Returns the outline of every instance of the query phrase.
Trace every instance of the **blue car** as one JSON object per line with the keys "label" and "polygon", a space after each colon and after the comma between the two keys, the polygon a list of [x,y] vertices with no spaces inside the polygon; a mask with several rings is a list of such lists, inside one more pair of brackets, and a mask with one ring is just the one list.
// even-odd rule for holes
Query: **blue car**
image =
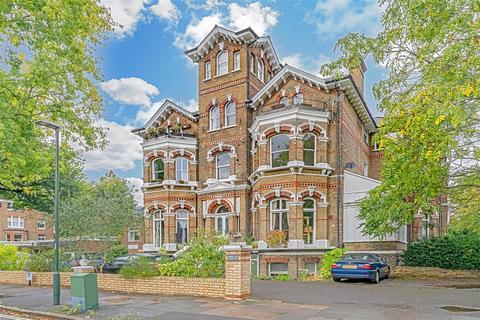
{"label": "blue car", "polygon": [[333,281],[339,281],[342,279],[367,279],[374,283],[378,283],[382,279],[388,279],[390,275],[390,267],[387,262],[383,261],[378,255],[370,253],[347,253],[338,261],[333,264],[331,270]]}

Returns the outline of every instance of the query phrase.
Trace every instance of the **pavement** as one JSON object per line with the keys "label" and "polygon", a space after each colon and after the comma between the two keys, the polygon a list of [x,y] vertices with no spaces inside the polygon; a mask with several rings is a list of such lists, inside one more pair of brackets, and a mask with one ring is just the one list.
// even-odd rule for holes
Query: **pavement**
{"label": "pavement", "polygon": [[[180,320],[187,319],[216,320],[223,319],[227,320],[246,319],[256,320],[297,319],[315,320],[332,319],[461,319],[480,319],[480,286],[457,285],[465,280],[439,282],[411,280],[393,280],[383,280],[379,285],[360,282],[300,282],[252,281],[252,299],[239,302],[207,298],[120,294],[100,292],[100,308],[89,318],[113,320],[155,319]],[[0,304],[26,309],[50,312],[65,313],[65,307],[52,307],[52,288],[0,286]],[[61,303],[67,305],[70,300],[70,290],[65,288],[62,292]],[[13,319],[0,315],[0,320]],[[475,311],[458,308],[463,307],[479,310]],[[451,306],[450,311],[441,308]],[[457,288],[451,287],[453,283]],[[470,289],[458,289],[468,287]]]}

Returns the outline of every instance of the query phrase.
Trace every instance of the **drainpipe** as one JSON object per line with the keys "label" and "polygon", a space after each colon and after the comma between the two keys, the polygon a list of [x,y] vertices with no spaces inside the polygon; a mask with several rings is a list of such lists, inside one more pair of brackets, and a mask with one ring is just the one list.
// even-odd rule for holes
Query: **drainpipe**
{"label": "drainpipe", "polygon": [[337,247],[343,248],[343,242],[340,241],[340,214],[341,202],[340,198],[341,194],[340,189],[341,179],[341,175],[343,175],[343,169],[341,166],[341,145],[340,141],[341,137],[340,136],[341,132],[340,127],[341,122],[340,121],[340,114],[341,110],[340,105],[340,91],[339,93],[340,88],[337,82],[335,82],[335,86],[337,90],[337,96],[335,104],[336,104],[336,120],[335,118],[336,124],[336,163],[337,173],[336,180],[337,184],[336,203],[336,221],[337,225],[336,232],[337,243]]}

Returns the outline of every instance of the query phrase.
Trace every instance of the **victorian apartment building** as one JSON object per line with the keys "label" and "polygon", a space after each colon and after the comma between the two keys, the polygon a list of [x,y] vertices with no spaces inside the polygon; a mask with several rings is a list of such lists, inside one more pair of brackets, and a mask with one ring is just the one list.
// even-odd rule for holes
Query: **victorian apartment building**
{"label": "victorian apartment building", "polygon": [[[219,232],[229,237],[232,242],[245,243],[253,239],[259,247],[254,257],[258,273],[271,275],[287,273],[294,277],[300,269],[316,271],[316,265],[325,249],[344,245],[354,250],[386,250],[393,252],[403,249],[412,234],[412,227],[401,227],[397,233],[382,241],[362,236],[356,202],[379,183],[383,154],[371,140],[378,127],[364,100],[365,64],[338,79],[323,78],[292,66],[281,64],[270,37],[260,37],[250,28],[236,32],[216,26],[198,46],[184,52],[198,67],[198,112],[191,112],[167,99],[143,127],[133,131],[143,138],[145,227],[140,231],[130,230],[127,243],[132,251],[150,252],[160,250],[175,251],[188,242],[198,228]],[[286,237],[284,245],[272,245],[270,235],[281,229]]]}
{"label": "victorian apartment building", "polygon": [[53,240],[53,229],[51,225],[43,215],[36,211],[22,210],[14,209],[12,201],[4,200],[0,200],[0,242],[5,243],[12,243],[18,245],[34,245],[49,240]]}

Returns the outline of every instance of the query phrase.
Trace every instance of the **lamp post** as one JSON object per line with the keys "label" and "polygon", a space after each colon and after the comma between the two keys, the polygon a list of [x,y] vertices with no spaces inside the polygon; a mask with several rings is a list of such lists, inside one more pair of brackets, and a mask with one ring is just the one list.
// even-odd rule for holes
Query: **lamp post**
{"label": "lamp post", "polygon": [[59,262],[59,178],[59,150],[60,130],[60,126],[54,123],[45,121],[37,121],[36,124],[56,130],[55,131],[55,197],[54,216],[55,224],[54,229],[55,237],[54,242],[55,260],[54,264],[53,285],[53,305],[60,305],[60,285]]}

